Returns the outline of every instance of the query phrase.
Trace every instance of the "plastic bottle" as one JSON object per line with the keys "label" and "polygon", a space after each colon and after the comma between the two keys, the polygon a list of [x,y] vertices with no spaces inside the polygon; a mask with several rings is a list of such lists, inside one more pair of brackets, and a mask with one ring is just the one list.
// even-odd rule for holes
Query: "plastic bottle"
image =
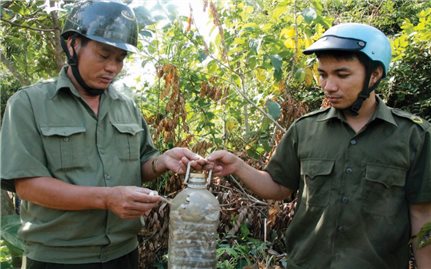
{"label": "plastic bottle", "polygon": [[[204,174],[193,173],[189,173],[191,167],[188,167],[185,180],[188,184],[187,188],[180,192],[176,196],[171,202],[170,208],[169,233],[168,268],[172,269],[209,268],[216,268],[217,261],[216,256],[216,246],[218,237],[217,228],[219,223],[220,209],[219,203],[212,193],[207,190],[207,181]],[[210,181],[211,172],[207,180]]]}

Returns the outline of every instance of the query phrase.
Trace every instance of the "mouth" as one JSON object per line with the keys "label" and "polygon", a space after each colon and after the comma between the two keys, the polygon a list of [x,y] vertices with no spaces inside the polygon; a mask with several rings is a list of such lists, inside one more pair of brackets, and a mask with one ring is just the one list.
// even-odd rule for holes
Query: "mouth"
{"label": "mouth", "polygon": [[338,101],[342,98],[341,97],[337,96],[326,96],[326,98],[329,102],[333,103]]}
{"label": "mouth", "polygon": [[102,83],[106,84],[110,84],[113,80],[113,78],[111,77],[99,77],[99,79]]}

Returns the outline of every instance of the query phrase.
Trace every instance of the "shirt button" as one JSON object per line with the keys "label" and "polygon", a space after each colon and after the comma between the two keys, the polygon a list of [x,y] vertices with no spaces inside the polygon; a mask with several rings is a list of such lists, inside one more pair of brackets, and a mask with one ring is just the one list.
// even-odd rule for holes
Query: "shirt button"
{"label": "shirt button", "polygon": [[347,174],[351,174],[353,170],[353,169],[349,167],[348,168],[347,167],[345,171]]}
{"label": "shirt button", "polygon": [[338,226],[337,229],[337,231],[342,232],[345,230],[344,226]]}
{"label": "shirt button", "polygon": [[65,137],[63,140],[66,142],[69,142],[70,140],[70,138],[69,137]]}
{"label": "shirt button", "polygon": [[350,142],[351,145],[356,145],[357,144],[357,140],[356,139],[352,139]]}
{"label": "shirt button", "polygon": [[343,197],[342,198],[342,203],[347,204],[349,202],[349,198],[345,196]]}
{"label": "shirt button", "polygon": [[104,176],[106,180],[110,180],[111,179],[110,175],[106,174]]}

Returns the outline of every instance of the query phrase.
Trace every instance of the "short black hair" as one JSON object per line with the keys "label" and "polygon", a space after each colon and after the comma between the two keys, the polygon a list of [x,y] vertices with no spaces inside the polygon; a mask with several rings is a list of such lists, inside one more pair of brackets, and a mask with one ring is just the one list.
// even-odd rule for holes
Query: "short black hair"
{"label": "short black hair", "polygon": [[79,38],[81,41],[81,46],[86,46],[90,39],[76,32],[69,31],[71,32],[64,33],[62,36],[62,38],[66,41],[69,37],[76,38],[74,39]]}
{"label": "short black hair", "polygon": [[81,46],[84,47],[87,45],[90,40],[90,39],[87,38],[87,37],[80,35],[78,35],[78,39],[79,37],[81,41]]}

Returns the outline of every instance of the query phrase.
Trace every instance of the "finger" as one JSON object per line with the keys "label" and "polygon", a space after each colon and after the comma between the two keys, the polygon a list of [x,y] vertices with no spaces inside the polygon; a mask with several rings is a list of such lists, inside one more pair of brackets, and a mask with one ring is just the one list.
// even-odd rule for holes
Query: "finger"
{"label": "finger", "polygon": [[146,203],[142,204],[139,210],[142,212],[143,211],[147,211],[153,209],[153,208],[158,206],[159,205],[161,200],[160,196],[157,196],[158,200],[157,202],[151,203]]}
{"label": "finger", "polygon": [[183,154],[188,160],[193,160],[204,159],[203,157],[198,154],[195,153],[185,148],[184,147]]}
{"label": "finger", "polygon": [[134,219],[139,217],[145,214],[146,213],[150,212],[150,210],[135,210],[131,211],[124,212],[118,216],[123,219]]}
{"label": "finger", "polygon": [[[182,159],[181,161],[177,163],[177,166],[174,172],[178,174],[182,174],[185,173],[186,167],[185,169],[186,165],[182,162],[184,161]],[[185,162],[186,164],[188,163],[186,162]]]}
{"label": "finger", "polygon": [[146,210],[148,211],[144,211],[134,214],[128,214],[121,216],[123,219],[130,219],[128,220],[136,219],[142,216],[148,216],[151,212],[151,210]]}
{"label": "finger", "polygon": [[214,166],[215,167],[214,163],[208,163],[204,165],[203,168],[205,170],[213,170]]}
{"label": "finger", "polygon": [[149,210],[143,213],[145,214],[142,215],[149,216],[151,211],[151,210]]}
{"label": "finger", "polygon": [[191,161],[190,164],[191,167],[196,170],[202,170],[202,166],[199,162],[195,161]]}
{"label": "finger", "polygon": [[141,187],[137,187],[136,190],[137,192],[146,194],[151,195],[155,195],[151,193],[155,192],[156,195],[157,193],[158,192],[147,188]]}
{"label": "finger", "polygon": [[223,166],[217,165],[215,165],[212,170],[214,171],[212,172],[216,174],[220,174],[222,173],[224,169],[223,170]]}
{"label": "finger", "polygon": [[210,162],[214,162],[215,161],[223,158],[226,154],[226,152],[222,150],[217,150],[219,151],[215,151],[209,155],[206,159],[206,160]]}
{"label": "finger", "polygon": [[195,161],[197,162],[197,163],[202,166],[206,165],[208,162],[206,159],[199,159]]}
{"label": "finger", "polygon": [[133,200],[135,203],[146,204],[157,204],[159,201],[160,203],[160,197],[157,195],[150,195],[150,193],[136,193],[133,198]]}
{"label": "finger", "polygon": [[183,166],[187,166],[188,163],[192,161],[193,160],[189,160],[187,157],[183,156],[180,160],[180,164]]}

